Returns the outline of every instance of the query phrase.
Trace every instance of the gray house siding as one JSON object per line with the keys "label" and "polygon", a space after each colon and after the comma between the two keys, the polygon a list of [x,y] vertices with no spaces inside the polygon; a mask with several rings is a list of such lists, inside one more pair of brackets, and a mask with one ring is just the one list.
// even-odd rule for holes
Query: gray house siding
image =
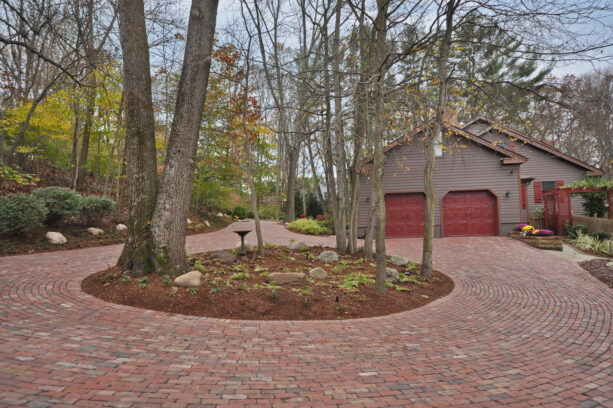
{"label": "gray house siding", "polygon": [[[511,143],[514,147],[517,153],[527,158],[527,162],[521,165],[521,178],[533,177],[537,181],[556,181],[560,180],[569,183],[574,181],[583,179],[587,170],[584,169],[557,156],[551,154],[519,140],[513,141],[509,141],[507,135],[492,130],[481,137],[493,143]],[[527,202],[528,210],[531,211],[543,207],[543,202],[535,203],[534,185],[532,182],[528,187]],[[582,215],[584,212],[582,205],[582,198],[578,196],[572,198],[572,208],[573,214]],[[470,131],[472,126],[467,129]]]}
{"label": "gray house siding", "polygon": [[[520,197],[519,164],[502,165],[500,154],[462,138],[458,144],[465,146],[457,149],[452,153],[445,150],[443,156],[436,159],[434,180],[437,198],[435,220],[435,235],[441,237],[440,201],[449,191],[460,190],[477,190],[490,189],[498,198],[500,229],[499,234],[506,235],[520,221]],[[383,180],[383,193],[398,192],[423,192],[423,170],[425,166],[423,143],[418,139],[389,150],[386,155]],[[360,232],[364,231],[367,225],[371,191],[371,177],[363,175],[360,179],[360,189],[358,210]],[[453,145],[456,139],[451,137],[444,142],[448,145]]]}

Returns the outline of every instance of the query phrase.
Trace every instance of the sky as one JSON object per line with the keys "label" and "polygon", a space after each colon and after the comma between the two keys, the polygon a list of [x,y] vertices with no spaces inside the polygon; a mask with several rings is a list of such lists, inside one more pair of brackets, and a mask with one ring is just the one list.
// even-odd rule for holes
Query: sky
{"label": "sky", "polygon": [[[578,61],[561,63],[557,63],[552,72],[555,76],[563,76],[569,74],[578,76],[596,70],[613,69],[613,45],[600,51],[600,55],[610,57],[608,62],[596,60],[586,61]],[[241,16],[238,13],[238,0],[219,0],[217,25],[218,29],[233,21],[236,18]],[[609,29],[613,31],[613,13],[605,18],[603,22]],[[594,29],[592,27],[581,27],[581,29],[588,30]],[[182,0],[187,2],[190,0]]]}

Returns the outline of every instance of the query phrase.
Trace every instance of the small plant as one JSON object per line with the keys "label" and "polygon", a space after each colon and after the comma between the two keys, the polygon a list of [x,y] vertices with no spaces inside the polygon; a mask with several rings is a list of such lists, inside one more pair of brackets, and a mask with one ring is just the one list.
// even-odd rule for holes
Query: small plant
{"label": "small plant", "polygon": [[198,293],[198,289],[193,287],[194,288],[191,288],[189,289],[189,293],[192,295],[197,295]]}
{"label": "small plant", "polygon": [[349,274],[345,275],[343,282],[339,286],[344,289],[348,289],[351,290],[356,288],[362,285],[367,285],[374,282],[373,278],[360,272],[349,273]]}
{"label": "small plant", "polygon": [[222,288],[218,286],[217,287],[211,288],[209,293],[212,294],[219,293],[223,290],[220,289]]}
{"label": "small plant", "polygon": [[178,291],[178,288],[173,288],[168,294],[169,297],[175,297]]}
{"label": "small plant", "polygon": [[65,187],[47,187],[35,189],[32,193],[32,196],[44,204],[47,210],[47,216],[44,222],[48,225],[53,225],[65,218],[76,215],[80,212],[82,203],[82,197],[77,193]]}
{"label": "small plant", "polygon": [[389,288],[393,288],[395,285],[391,282],[386,281],[385,284],[386,287]]}
{"label": "small plant", "polygon": [[246,282],[243,282],[240,287],[239,289],[245,291],[249,292],[250,290],[249,286],[248,285]]}
{"label": "small plant", "polygon": [[270,291],[269,295],[268,295],[270,299],[277,300],[279,297],[279,292],[282,288],[273,281],[272,281],[266,285],[267,289],[271,290]]}
{"label": "small plant", "polygon": [[21,194],[9,197],[0,199],[0,233],[18,235],[28,233],[33,230],[40,227],[47,216],[47,210],[44,204],[39,200],[34,197]]}
{"label": "small plant", "polygon": [[245,280],[250,278],[250,276],[248,272],[240,272],[234,274],[229,278],[232,280]]}
{"label": "small plant", "polygon": [[578,238],[580,234],[583,235],[587,235],[588,233],[588,227],[584,225],[580,224],[579,224],[572,226],[569,231],[570,235],[574,238]]}
{"label": "small plant", "polygon": [[406,270],[410,272],[411,271],[417,268],[417,264],[415,262],[411,261],[407,264]]}
{"label": "small plant", "polygon": [[140,288],[146,288],[149,281],[148,277],[146,276],[138,280],[139,282],[139,284],[138,284]]}
{"label": "small plant", "polygon": [[166,274],[164,275],[163,276],[163,286],[166,287],[170,286],[171,282],[171,280],[170,275]]}
{"label": "small plant", "polygon": [[295,288],[291,290],[297,292],[300,294],[303,304],[305,307],[309,304],[312,291],[312,288],[309,286],[305,286],[304,288],[300,289]]}
{"label": "small plant", "polygon": [[421,298],[428,299],[429,299],[429,296],[425,294],[420,295],[423,297]]}

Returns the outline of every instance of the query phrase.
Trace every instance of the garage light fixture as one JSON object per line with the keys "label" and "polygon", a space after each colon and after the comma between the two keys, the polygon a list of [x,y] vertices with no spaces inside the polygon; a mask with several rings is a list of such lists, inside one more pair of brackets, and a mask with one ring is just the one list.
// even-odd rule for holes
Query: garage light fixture
{"label": "garage light fixture", "polygon": [[509,197],[511,195],[510,191],[507,191],[505,194],[506,197]]}

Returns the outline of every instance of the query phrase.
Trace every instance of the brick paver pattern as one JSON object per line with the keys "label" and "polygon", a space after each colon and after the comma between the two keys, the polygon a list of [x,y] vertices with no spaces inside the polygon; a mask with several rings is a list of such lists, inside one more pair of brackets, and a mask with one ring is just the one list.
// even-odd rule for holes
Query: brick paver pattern
{"label": "brick paver pattern", "polygon": [[[456,285],[451,295],[416,310],[382,317],[344,321],[235,321],[169,314],[107,303],[81,292],[80,283],[85,276],[114,264],[122,246],[114,246],[0,258],[0,405],[47,406],[177,407],[192,406],[358,406],[519,407],[613,407],[613,292],[575,264],[505,237],[449,238],[435,240],[435,267],[452,277]],[[231,226],[218,232],[189,237],[187,246],[192,253],[229,247],[238,241]],[[334,245],[333,238],[295,235],[276,223],[267,222],[263,225],[265,240],[285,245],[292,237],[313,244]],[[398,239],[387,241],[388,252],[420,261],[421,239]]]}

